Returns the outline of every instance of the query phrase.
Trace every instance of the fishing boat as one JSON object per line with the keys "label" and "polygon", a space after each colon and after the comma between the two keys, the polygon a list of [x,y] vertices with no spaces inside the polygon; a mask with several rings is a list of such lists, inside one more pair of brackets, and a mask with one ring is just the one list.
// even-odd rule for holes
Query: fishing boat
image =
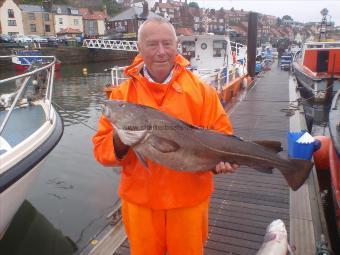
{"label": "fishing boat", "polygon": [[336,221],[336,226],[339,238],[340,238],[340,89],[333,99],[329,114],[329,126],[331,141],[332,141],[329,150],[329,162],[331,181],[331,187],[333,200],[334,204]]}
{"label": "fishing boat", "polygon": [[[58,143],[63,133],[63,124],[61,118],[52,105],[52,100],[53,84],[56,60],[54,56],[38,56],[50,63],[16,76],[0,80],[0,87],[11,89],[10,93],[0,95],[4,102],[0,101],[1,106],[0,109],[0,237],[4,234],[14,215],[24,200],[28,191],[45,159],[52,150]],[[11,56],[1,56],[1,58],[11,58]],[[36,88],[37,84],[45,85]]]}
{"label": "fishing boat", "polygon": [[[208,34],[201,35],[181,36],[179,38],[179,53],[189,60],[191,64],[188,68],[195,73],[204,81],[214,87],[222,103],[230,102],[234,96],[236,96],[241,89],[248,84],[247,71],[247,51],[246,46],[238,43],[231,42],[228,36],[224,35]],[[111,84],[106,86],[105,90],[108,96],[109,96],[113,87],[121,83],[127,77],[124,77],[123,71],[126,67],[114,67],[106,70],[111,70]]]}
{"label": "fishing boat", "polygon": [[340,42],[308,42],[310,43],[305,43],[301,51],[297,52],[294,57],[293,64],[293,71],[299,85],[301,95],[304,99],[308,99],[311,104],[318,103],[323,103],[340,89]]}
{"label": "fishing boat", "polygon": [[[38,57],[36,56],[42,56],[42,52],[38,50],[20,50],[14,52],[15,54],[12,58],[12,62],[14,66],[15,70],[22,71],[29,69],[30,65],[34,62],[38,62],[40,63],[47,64],[49,60],[48,58],[44,58]],[[57,71],[59,71],[61,67],[61,61],[57,59],[56,58],[55,69]]]}

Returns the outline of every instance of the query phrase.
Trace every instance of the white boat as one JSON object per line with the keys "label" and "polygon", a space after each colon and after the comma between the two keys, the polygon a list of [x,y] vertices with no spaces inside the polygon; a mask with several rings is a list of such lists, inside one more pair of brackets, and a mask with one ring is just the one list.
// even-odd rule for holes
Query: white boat
{"label": "white boat", "polygon": [[[209,34],[186,36],[179,36],[179,53],[189,60],[191,64],[190,69],[199,76],[203,80],[215,88],[223,104],[224,103],[230,102],[232,99],[243,87],[248,85],[249,80],[247,77],[247,47],[241,44],[231,42],[228,36],[224,35],[217,35],[207,33]],[[111,86],[116,86],[126,78],[122,73],[125,67],[116,67],[109,69],[111,71],[112,83],[105,88],[108,97],[111,91]]]}
{"label": "white boat", "polygon": [[[49,64],[23,74],[0,80],[0,86],[8,88],[18,87],[14,92],[0,95],[0,98],[5,98],[4,102],[0,101],[1,106],[0,109],[0,239],[4,234],[16,212],[24,200],[29,189],[32,185],[39,169],[49,153],[58,143],[63,133],[63,124],[61,118],[52,105],[51,101],[53,88],[54,70],[56,61],[55,57],[48,57],[38,56],[41,58],[48,58],[51,60]],[[28,91],[34,85],[33,94],[27,95]],[[37,90],[37,84],[41,86]],[[6,56],[1,56],[1,58],[6,58]]]}

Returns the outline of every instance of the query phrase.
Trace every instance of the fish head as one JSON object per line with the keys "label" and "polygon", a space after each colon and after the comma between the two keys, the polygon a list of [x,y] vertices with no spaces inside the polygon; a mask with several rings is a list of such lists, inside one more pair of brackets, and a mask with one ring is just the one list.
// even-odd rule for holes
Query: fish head
{"label": "fish head", "polygon": [[133,130],[142,130],[146,128],[148,122],[148,118],[144,111],[142,110],[141,106],[124,101],[118,100],[106,100],[101,106],[102,110],[102,114],[107,117],[116,129],[126,129],[126,127]]}
{"label": "fish head", "polygon": [[267,232],[275,233],[279,232],[283,233],[287,233],[284,222],[280,219],[277,219],[273,221],[268,225],[266,232],[269,233]]}

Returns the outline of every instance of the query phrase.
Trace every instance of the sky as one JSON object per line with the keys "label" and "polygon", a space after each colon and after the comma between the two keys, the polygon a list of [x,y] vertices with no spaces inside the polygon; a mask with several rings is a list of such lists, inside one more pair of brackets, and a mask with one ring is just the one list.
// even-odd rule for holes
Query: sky
{"label": "sky", "polygon": [[188,2],[198,2],[199,7],[208,8],[219,9],[222,7],[225,9],[229,9],[233,7],[238,10],[242,9],[246,11],[251,11],[258,12],[263,14],[272,15],[282,18],[284,15],[288,15],[292,17],[295,21],[303,22],[307,22],[311,21],[316,22],[320,22],[322,17],[320,12],[323,8],[327,8],[329,12],[328,20],[333,21],[338,26],[340,26],[340,0],[284,0],[286,1],[280,0],[188,0]]}

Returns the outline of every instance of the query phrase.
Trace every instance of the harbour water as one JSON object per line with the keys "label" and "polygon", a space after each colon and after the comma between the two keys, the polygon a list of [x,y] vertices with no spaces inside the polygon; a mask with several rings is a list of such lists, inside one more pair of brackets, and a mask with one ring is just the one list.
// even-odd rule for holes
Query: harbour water
{"label": "harbour water", "polygon": [[[65,127],[63,136],[59,144],[49,155],[27,197],[27,202],[56,229],[61,231],[62,235],[67,236],[71,241],[72,245],[76,247],[78,254],[84,248],[94,235],[102,229],[107,222],[106,215],[110,213],[117,198],[117,186],[120,177],[112,167],[104,167],[95,161],[92,152],[92,145],[91,138],[95,132],[97,120],[100,116],[100,103],[106,98],[102,87],[111,81],[110,72],[104,72],[104,69],[114,65],[123,66],[129,62],[106,62],[86,65],[75,65],[63,66],[61,71],[55,73],[54,93],[53,98],[56,108],[62,115]],[[19,240],[10,240],[12,236],[6,237],[7,233],[11,233],[22,224],[13,222],[3,239],[7,242],[0,241],[1,255],[11,251],[8,243],[15,242],[20,246],[27,237],[22,232]],[[11,70],[6,71],[2,70],[0,75],[2,79],[16,74]],[[83,74],[83,68],[87,68],[87,74]],[[8,88],[1,87],[1,93]],[[21,216],[21,221],[26,216]],[[26,234],[32,234],[29,230]],[[48,247],[53,250],[56,247]],[[31,219],[27,215],[27,220]],[[49,254],[58,254],[52,252]]]}

